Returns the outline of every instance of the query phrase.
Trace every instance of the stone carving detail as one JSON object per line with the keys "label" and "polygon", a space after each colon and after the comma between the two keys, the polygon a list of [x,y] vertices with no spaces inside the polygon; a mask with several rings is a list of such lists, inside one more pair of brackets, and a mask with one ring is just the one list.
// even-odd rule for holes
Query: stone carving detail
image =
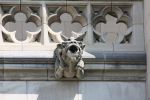
{"label": "stone carving detail", "polygon": [[82,41],[87,45],[85,50],[93,52],[102,51],[144,51],[143,43],[143,23],[143,15],[137,11],[142,12],[142,8],[140,4],[132,3],[125,3],[113,2],[113,6],[107,5],[107,2],[91,1],[80,4],[76,1],[70,2],[66,5],[62,0],[62,5],[58,2],[34,2],[33,4],[29,1],[22,2],[21,6],[16,2],[11,3],[3,0],[0,7],[0,42],[1,47],[0,50],[37,50],[46,51],[51,50],[49,51],[55,50],[58,43],[62,43],[71,37],[78,38],[78,40]]}
{"label": "stone carving detail", "polygon": [[83,50],[85,46],[81,41],[79,41],[75,40],[72,36],[71,38],[67,40],[69,41],[62,42],[62,43],[57,45],[57,47],[55,51],[55,55],[56,59],[55,64],[55,76],[57,79],[61,79],[63,77],[69,78],[78,77],[76,78],[81,79],[83,77],[84,73],[84,63],[82,59]]}
{"label": "stone carving detail", "polygon": [[[3,15],[1,21],[2,19],[2,32],[4,37],[4,41],[8,42],[21,43],[28,43],[35,42],[37,38],[41,31],[41,19],[38,15],[34,14],[30,8],[26,6],[23,6],[20,8],[19,6],[15,6],[11,7],[8,13],[4,14]],[[17,40],[15,36],[16,32],[16,31],[11,32],[5,29],[5,27],[4,27],[6,23],[10,22],[14,22],[15,23],[16,21],[14,17],[17,13],[21,13],[20,12],[26,15],[27,18],[26,23],[31,22],[32,22],[37,26],[37,30],[34,32],[26,31],[27,35],[27,38],[23,41],[21,41]],[[21,11],[19,10],[21,9]]]}
{"label": "stone carving detail", "polygon": [[[116,6],[114,7],[105,7],[98,13],[99,14],[95,16],[93,20],[93,26],[95,41],[98,42],[105,43],[109,41],[106,41],[110,39],[106,39],[106,35],[110,34],[108,33],[112,33],[114,34],[115,32],[115,37],[111,36],[111,38],[114,38],[113,42],[118,43],[129,43],[130,41],[130,40],[132,33],[133,28],[132,27],[131,19],[126,12],[125,12],[120,8]],[[105,27],[105,31],[110,29],[107,28],[109,28],[113,29],[109,32],[104,32],[104,31],[100,29],[102,31],[97,31],[96,29],[96,25],[100,23],[101,23],[101,27]],[[115,28],[114,30],[115,27],[117,31],[120,26],[121,28],[121,23],[125,25],[122,25],[122,26],[126,27],[123,30],[114,32]],[[109,14],[109,18],[113,19],[113,22],[112,19],[110,23],[109,23],[106,17],[108,17]]]}
{"label": "stone carving detail", "polygon": [[78,13],[75,8],[71,6],[67,6],[67,8],[63,6],[61,7],[59,7],[56,11],[55,13],[49,15],[51,16],[48,17],[48,21],[49,29],[48,27],[49,34],[51,38],[52,41],[55,42],[60,43],[64,41],[64,39],[69,38],[69,37],[64,35],[66,33],[61,32],[63,31],[58,32],[54,32],[51,28],[50,26],[54,23],[57,22],[61,24],[61,21],[60,16],[65,13],[69,14],[70,16],[71,14],[72,19],[71,23],[75,23],[76,22],[80,24],[81,24],[82,28],[81,32],[77,32],[79,33],[73,31],[71,32],[72,36],[71,37],[78,38],[82,37],[86,35],[86,28],[85,26],[87,25],[87,21],[86,21],[85,17],[81,16],[83,15],[78,14]]}

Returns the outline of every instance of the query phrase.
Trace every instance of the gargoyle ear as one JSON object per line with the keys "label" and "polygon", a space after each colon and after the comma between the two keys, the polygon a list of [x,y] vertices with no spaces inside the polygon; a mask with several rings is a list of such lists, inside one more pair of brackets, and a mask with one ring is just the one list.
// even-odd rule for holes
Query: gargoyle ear
{"label": "gargoyle ear", "polygon": [[85,48],[85,44],[82,44],[81,48],[84,49]]}

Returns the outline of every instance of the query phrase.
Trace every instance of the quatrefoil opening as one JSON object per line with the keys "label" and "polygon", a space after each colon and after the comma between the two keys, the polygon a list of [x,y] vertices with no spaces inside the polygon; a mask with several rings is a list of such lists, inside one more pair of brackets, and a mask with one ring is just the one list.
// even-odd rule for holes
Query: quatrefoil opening
{"label": "quatrefoil opening", "polygon": [[[111,42],[116,43],[129,43],[131,39],[132,32],[133,28],[132,30],[132,25],[131,21],[132,22],[130,17],[122,11],[122,9],[116,6],[114,7],[105,7],[99,12],[97,16],[94,17],[93,21],[92,25],[93,23],[93,28],[95,40],[96,42],[107,43],[108,43],[108,39],[106,39],[106,35],[110,33],[115,33],[114,40]],[[105,30],[104,32],[101,28],[99,32],[98,30],[97,32],[96,27],[100,22],[102,26],[100,27],[105,27],[106,32]],[[113,28],[119,28],[121,25],[125,27],[124,28],[122,31],[117,31],[115,32]],[[111,22],[109,23],[107,18],[109,17],[109,18],[114,20],[116,21],[112,24]],[[108,32],[106,31],[110,29],[108,29],[106,28],[110,28],[113,30]],[[113,36],[110,37],[113,38]],[[123,31],[124,30],[126,31]]]}
{"label": "quatrefoil opening", "polygon": [[[41,19],[38,15],[34,14],[30,8],[26,6],[22,6],[21,8],[21,10],[19,6],[13,6],[9,11],[9,13],[3,15],[2,18],[2,28],[3,36],[5,37],[4,39],[6,40],[3,40],[7,42],[20,43],[28,43],[35,42],[37,39],[41,31]],[[16,38],[16,31],[11,31],[13,32],[8,31],[4,26],[7,24],[5,23],[11,22],[16,23],[15,15],[19,13],[23,13],[26,17],[26,19],[25,23],[31,22],[35,24],[37,28],[36,27],[36,31],[32,32],[27,30],[26,32],[27,36],[25,40],[21,41]]]}
{"label": "quatrefoil opening", "polygon": [[[85,38],[86,32],[86,28],[87,22],[85,17],[79,14],[78,13],[74,7],[70,6],[65,7],[63,6],[64,7],[59,7],[54,14],[51,14],[48,18],[48,23],[49,29],[48,27],[49,34],[51,38],[54,42],[60,43],[66,40],[69,40],[67,39],[71,37],[70,36],[75,38],[77,40],[83,40],[84,36]],[[64,31],[56,32],[53,30],[52,30],[50,26],[54,23],[56,22],[61,24],[62,18],[61,20],[61,15],[64,15],[62,14],[67,14],[71,16],[72,17],[71,24],[75,23],[79,23],[82,27],[81,31],[77,33],[78,32],[71,31],[72,36],[70,35],[68,36],[63,34],[66,34],[62,32]]]}

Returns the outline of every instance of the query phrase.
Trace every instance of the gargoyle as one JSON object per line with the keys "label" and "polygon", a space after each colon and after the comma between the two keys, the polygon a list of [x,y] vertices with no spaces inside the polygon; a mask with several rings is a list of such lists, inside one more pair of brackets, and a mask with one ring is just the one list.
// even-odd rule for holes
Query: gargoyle
{"label": "gargoyle", "polygon": [[75,40],[72,36],[71,38],[66,41],[65,41],[60,44],[58,44],[56,49],[55,50],[55,55],[56,59],[55,64],[55,75],[56,79],[61,79],[62,77],[71,78],[75,77],[79,79],[81,79],[83,77],[84,73],[84,63],[82,59],[83,50],[85,46],[81,41],[79,41]]}

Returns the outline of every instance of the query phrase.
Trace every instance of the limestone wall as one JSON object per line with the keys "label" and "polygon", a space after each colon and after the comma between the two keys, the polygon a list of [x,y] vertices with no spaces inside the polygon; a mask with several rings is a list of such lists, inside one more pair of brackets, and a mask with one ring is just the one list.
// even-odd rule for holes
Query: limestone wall
{"label": "limestone wall", "polygon": [[104,82],[96,81],[80,81],[82,82],[74,81],[29,81],[13,81],[15,82],[10,81],[6,81],[4,82],[0,82],[0,89],[1,87],[0,93],[1,91],[0,98],[2,100],[47,100],[146,100],[145,93],[145,83],[143,82],[108,82],[102,81]]}
{"label": "limestone wall", "polygon": [[[146,79],[146,57],[144,44],[143,19],[143,0],[118,0],[114,1],[106,0],[96,0],[72,1],[68,0],[67,3],[63,0],[57,1],[42,1],[22,0],[21,5],[19,0],[0,0],[0,66],[0,100],[146,100],[146,87],[145,83]],[[75,78],[63,78],[59,80],[55,79],[54,74],[54,51],[57,44],[71,37],[80,38],[86,45],[83,55],[83,59],[85,63],[85,75],[83,79],[79,80]]]}

